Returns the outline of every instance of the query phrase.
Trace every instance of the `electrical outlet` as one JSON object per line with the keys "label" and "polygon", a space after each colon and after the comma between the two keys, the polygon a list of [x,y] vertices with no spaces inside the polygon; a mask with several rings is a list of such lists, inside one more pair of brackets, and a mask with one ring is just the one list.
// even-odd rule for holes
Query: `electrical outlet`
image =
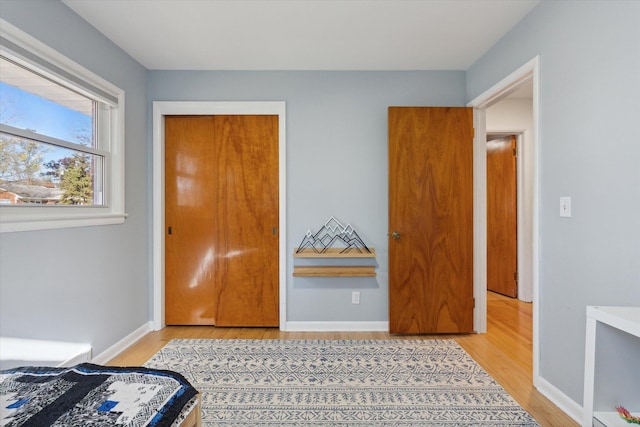
{"label": "electrical outlet", "polygon": [[360,304],[360,292],[358,291],[353,291],[352,294],[352,304]]}

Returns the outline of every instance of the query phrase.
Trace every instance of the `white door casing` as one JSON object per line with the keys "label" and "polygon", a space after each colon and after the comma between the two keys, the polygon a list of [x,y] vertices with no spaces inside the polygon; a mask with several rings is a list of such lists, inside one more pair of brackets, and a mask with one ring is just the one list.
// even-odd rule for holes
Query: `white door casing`
{"label": "white door casing", "polygon": [[165,166],[164,151],[165,144],[164,135],[164,116],[169,115],[277,115],[279,119],[279,301],[280,330],[285,330],[287,322],[286,313],[286,275],[287,269],[286,240],[286,124],[285,120],[286,106],[285,101],[259,102],[172,101],[153,101],[153,173],[152,254],[153,305],[152,310],[152,328],[157,331],[165,327],[164,304],[164,265],[165,229],[164,218]]}

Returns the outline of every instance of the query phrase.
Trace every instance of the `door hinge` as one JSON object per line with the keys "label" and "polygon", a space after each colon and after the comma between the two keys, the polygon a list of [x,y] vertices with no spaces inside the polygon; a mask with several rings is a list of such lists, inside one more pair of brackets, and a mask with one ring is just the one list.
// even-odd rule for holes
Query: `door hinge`
{"label": "door hinge", "polygon": [[473,308],[477,307],[476,306],[476,300],[477,299],[473,298]]}
{"label": "door hinge", "polygon": [[514,274],[514,280],[517,284],[518,280],[518,271],[515,271]]}
{"label": "door hinge", "polygon": [[278,231],[277,227],[272,227],[272,233],[274,236],[278,235]]}
{"label": "door hinge", "polygon": [[513,148],[513,156],[516,157],[517,157],[517,152],[516,148]]}

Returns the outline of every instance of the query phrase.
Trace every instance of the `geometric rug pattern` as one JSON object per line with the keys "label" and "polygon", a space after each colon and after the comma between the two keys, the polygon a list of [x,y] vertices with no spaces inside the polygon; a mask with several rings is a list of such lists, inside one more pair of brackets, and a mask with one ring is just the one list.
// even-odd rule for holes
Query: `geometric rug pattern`
{"label": "geometric rug pattern", "polygon": [[538,426],[537,422],[481,367],[454,340],[242,340],[178,339],[171,341],[144,365],[151,368],[172,370],[182,374],[201,394],[203,427],[246,427],[319,426],[323,427],[366,426],[397,427],[421,426],[446,427],[460,426],[523,427]]}

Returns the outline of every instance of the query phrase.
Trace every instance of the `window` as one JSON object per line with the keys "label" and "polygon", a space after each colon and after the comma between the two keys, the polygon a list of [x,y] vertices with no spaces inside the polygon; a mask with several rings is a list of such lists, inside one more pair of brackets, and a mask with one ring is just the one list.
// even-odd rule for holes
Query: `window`
{"label": "window", "polygon": [[124,122],[123,118],[124,92],[0,19],[0,232],[6,232],[120,223],[124,222]]}

